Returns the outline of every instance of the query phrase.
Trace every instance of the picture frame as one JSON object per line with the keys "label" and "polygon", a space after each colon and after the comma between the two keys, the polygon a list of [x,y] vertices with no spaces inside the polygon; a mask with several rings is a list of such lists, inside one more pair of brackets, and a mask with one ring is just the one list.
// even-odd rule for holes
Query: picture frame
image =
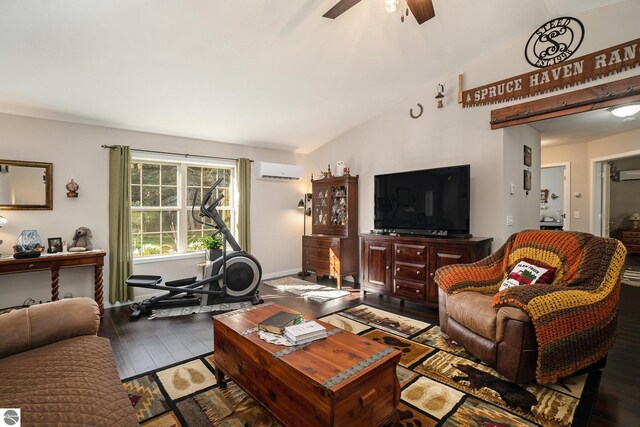
{"label": "picture frame", "polygon": [[549,190],[547,189],[541,189],[540,202],[543,203],[547,203],[548,201]]}
{"label": "picture frame", "polygon": [[523,179],[523,187],[525,191],[531,191],[532,177],[531,171],[527,170],[524,170]]}
{"label": "picture frame", "polygon": [[526,145],[524,145],[524,156],[523,161],[525,166],[531,167],[532,165],[532,148]]}
{"label": "picture frame", "polygon": [[58,253],[63,251],[63,245],[61,237],[56,237],[52,238],[48,238],[48,246],[47,253]]}

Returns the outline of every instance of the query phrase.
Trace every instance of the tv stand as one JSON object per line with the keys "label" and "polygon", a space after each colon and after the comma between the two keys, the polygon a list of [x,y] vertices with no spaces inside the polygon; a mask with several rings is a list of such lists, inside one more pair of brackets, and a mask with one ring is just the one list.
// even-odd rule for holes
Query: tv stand
{"label": "tv stand", "polygon": [[451,264],[475,262],[486,257],[490,254],[492,238],[459,238],[453,239],[449,236],[428,237],[406,236],[396,236],[377,234],[361,234],[361,264],[362,278],[361,293],[373,292],[415,302],[434,308],[438,308],[438,296],[437,285],[434,280],[435,272],[440,267]]}

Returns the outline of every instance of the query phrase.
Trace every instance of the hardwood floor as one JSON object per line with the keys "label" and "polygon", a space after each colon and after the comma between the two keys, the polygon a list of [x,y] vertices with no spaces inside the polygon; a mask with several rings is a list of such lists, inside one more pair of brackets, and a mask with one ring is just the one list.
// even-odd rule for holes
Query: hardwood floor
{"label": "hardwood floor", "polygon": [[[99,334],[110,339],[121,378],[132,376],[212,351],[213,343],[211,314],[204,314],[152,320],[144,319],[134,322],[128,321],[129,309],[123,306],[106,310]],[[622,285],[620,300],[619,333],[615,346],[609,353],[607,365],[604,370],[590,426],[625,426],[640,425],[640,406],[637,401],[640,394],[640,366],[637,361],[640,354],[640,287]],[[272,301],[300,311],[312,317],[318,317],[363,303],[437,324],[437,311],[409,302],[403,303],[396,299],[369,294],[362,299],[358,290],[346,289],[352,291],[352,295],[322,304],[286,294],[261,284],[260,291],[266,302]],[[640,265],[640,255],[630,261],[631,265]],[[328,279],[320,279],[319,283],[332,284]]]}

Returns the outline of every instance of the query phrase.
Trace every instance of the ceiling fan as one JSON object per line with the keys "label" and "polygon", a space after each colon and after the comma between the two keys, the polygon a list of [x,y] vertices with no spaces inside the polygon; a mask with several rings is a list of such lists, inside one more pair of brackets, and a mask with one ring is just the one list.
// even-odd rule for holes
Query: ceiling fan
{"label": "ceiling fan", "polygon": [[[408,8],[416,19],[419,25],[436,16],[433,5],[432,0],[405,0]],[[342,14],[361,1],[362,0],[340,0],[328,11],[322,16],[327,18],[334,19]],[[395,11],[398,6],[398,0],[385,0],[385,6],[388,11]],[[393,10],[389,10],[389,6],[392,7]]]}

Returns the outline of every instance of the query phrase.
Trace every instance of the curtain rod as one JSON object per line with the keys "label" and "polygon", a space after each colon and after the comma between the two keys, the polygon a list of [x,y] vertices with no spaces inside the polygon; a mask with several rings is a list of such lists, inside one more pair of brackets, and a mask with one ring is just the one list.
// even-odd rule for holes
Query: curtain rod
{"label": "curtain rod", "polygon": [[[222,157],[214,156],[194,155],[186,153],[181,153],[161,151],[130,148],[133,151],[150,153],[159,154],[163,154],[180,156],[184,156],[185,158],[192,157],[213,159],[228,160],[236,161],[240,159],[236,158]],[[104,144],[100,146],[103,148],[113,149],[117,147],[113,145],[106,145]],[[255,161],[250,158],[250,162],[252,163]]]}

